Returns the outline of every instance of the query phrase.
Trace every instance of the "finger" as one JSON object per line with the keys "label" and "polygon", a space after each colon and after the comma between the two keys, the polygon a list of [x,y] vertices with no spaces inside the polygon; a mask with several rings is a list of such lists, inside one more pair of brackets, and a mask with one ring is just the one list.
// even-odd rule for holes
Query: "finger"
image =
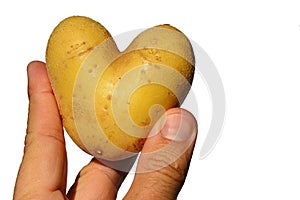
{"label": "finger", "polygon": [[28,65],[28,86],[29,108],[27,134],[25,139],[24,156],[19,171],[15,189],[15,199],[23,198],[25,197],[29,198],[33,197],[37,198],[48,197],[54,194],[62,194],[56,191],[62,191],[65,195],[66,181],[66,152],[61,120],[55,99],[51,88],[46,69],[45,64],[41,62],[33,62]]}
{"label": "finger", "polygon": [[[137,171],[134,180],[130,189],[124,199],[176,199],[177,196],[184,183],[186,177],[196,138],[197,132],[197,124],[195,118],[188,112],[182,109],[176,108],[167,111],[166,120],[162,120],[163,118],[156,124],[162,124],[162,129],[158,128],[158,134],[155,135],[147,139],[138,162]],[[153,130],[157,130],[157,126],[155,126]]]}
{"label": "finger", "polygon": [[118,171],[103,164],[99,161],[97,159],[93,159],[90,163],[81,170],[77,177],[75,182],[71,188],[67,196],[70,200],[75,199],[90,199],[105,200],[116,199],[117,192],[127,173],[125,172]]}

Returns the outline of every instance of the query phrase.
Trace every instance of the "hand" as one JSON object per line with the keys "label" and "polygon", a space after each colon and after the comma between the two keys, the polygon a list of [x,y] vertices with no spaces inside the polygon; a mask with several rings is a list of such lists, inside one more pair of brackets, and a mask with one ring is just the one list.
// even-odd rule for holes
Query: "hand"
{"label": "hand", "polygon": [[[82,199],[86,200],[95,199],[116,199],[118,189],[126,176],[126,173],[113,169],[94,159],[81,170],[74,184],[66,194],[67,159],[62,124],[55,98],[53,94],[47,74],[45,64],[41,62],[31,62],[28,67],[28,87],[29,103],[28,126],[25,141],[24,154],[17,178],[14,193],[14,199]],[[137,169],[141,171],[150,171],[145,173],[136,173],[134,180],[129,190],[124,199],[175,199],[180,191],[185,179],[195,142],[197,131],[196,121],[190,113],[181,109],[178,108],[167,111],[167,119],[162,129],[155,135],[147,139],[138,163]],[[179,154],[175,149],[179,149],[186,140],[191,140],[190,145]],[[167,144],[173,147],[162,151],[156,151]],[[178,126],[180,119],[183,126]],[[174,134],[179,129],[177,136]],[[169,163],[173,158],[173,162]]]}

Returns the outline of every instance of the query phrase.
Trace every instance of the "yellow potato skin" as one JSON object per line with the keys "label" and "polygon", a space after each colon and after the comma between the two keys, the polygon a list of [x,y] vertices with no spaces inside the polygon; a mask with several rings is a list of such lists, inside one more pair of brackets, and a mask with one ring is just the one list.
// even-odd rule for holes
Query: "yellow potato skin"
{"label": "yellow potato skin", "polygon": [[[170,66],[183,76],[190,85],[192,83],[194,70],[194,61],[192,49],[189,42],[180,31],[173,27],[168,25],[161,25],[156,27],[172,30],[180,35],[178,43],[173,43],[177,38],[172,36],[164,38],[153,38],[151,30],[137,37],[132,43],[124,52],[120,53],[115,43],[111,44],[109,51],[116,55],[116,59],[107,67],[100,78],[95,91],[95,110],[97,119],[100,126],[108,141],[121,150],[110,149],[106,143],[105,149],[100,148],[104,159],[113,160],[122,159],[122,151],[135,152],[139,152],[143,146],[146,134],[135,136],[127,133],[120,129],[114,115],[112,101],[114,88],[123,77],[131,70],[144,65]],[[72,107],[73,91],[77,75],[82,64],[96,47],[104,41],[111,38],[109,32],[99,23],[89,18],[85,17],[76,16],[67,18],[60,23],[54,30],[49,39],[46,54],[46,62],[49,76],[51,83],[62,117],[64,127],[72,139],[80,148],[89,153],[98,151],[99,145],[93,144],[101,139],[99,138],[86,138],[84,144],[77,131],[74,119]],[[145,132],[150,130],[148,126],[151,121],[149,111],[152,105],[159,104],[166,110],[170,108],[180,106],[180,104],[187,94],[189,86],[178,86],[181,92],[177,97],[170,89],[159,84],[151,82],[151,76],[147,85],[144,85],[132,92],[131,96],[128,100],[128,113],[122,114],[124,118],[131,118],[135,124],[141,127],[145,127]],[[159,49],[150,46],[154,39],[160,43],[166,40],[166,45]],[[163,113],[158,113],[156,119]],[[144,47],[150,45],[148,49]]]}
{"label": "yellow potato skin", "polygon": [[[86,150],[79,137],[74,124],[72,110],[72,93],[75,80],[79,67],[80,69],[81,64],[95,47],[105,40],[111,37],[110,33],[99,23],[89,18],[80,16],[73,16],[63,20],[53,31],[48,41],[46,53],[46,63],[50,80],[59,108],[61,114],[64,127],[70,136],[79,147],[85,151]],[[117,50],[116,46],[115,46],[113,50]]]}
{"label": "yellow potato skin", "polygon": [[[190,84],[192,83],[192,77],[194,66],[181,57],[166,51],[149,49],[142,49],[138,50],[126,52],[111,64],[104,73],[97,86],[95,98],[96,105],[95,106],[96,114],[101,127],[105,130],[104,132],[113,144],[127,151],[136,152],[140,151],[144,143],[144,138],[135,137],[131,135],[132,133],[127,133],[121,130],[116,124],[112,109],[112,92],[120,79],[131,70],[137,67],[150,64],[160,66],[171,66],[185,77]],[[128,113],[136,125],[143,127],[149,125],[151,121],[149,114],[151,106],[158,104],[166,110],[170,108],[180,106],[179,101],[171,90],[159,84],[151,83],[151,79],[149,79],[149,83],[133,91],[131,97],[128,102]],[[162,113],[160,112],[155,118],[157,119]],[[140,135],[140,137],[146,137],[146,135]],[[181,96],[185,97],[186,93]],[[140,73],[148,73],[143,71]],[[150,129],[146,129],[146,131],[150,131]]]}

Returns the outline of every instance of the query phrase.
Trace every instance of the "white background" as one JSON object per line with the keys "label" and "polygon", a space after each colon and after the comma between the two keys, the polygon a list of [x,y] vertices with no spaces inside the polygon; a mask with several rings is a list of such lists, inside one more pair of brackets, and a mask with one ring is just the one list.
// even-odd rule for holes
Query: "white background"
{"label": "white background", "polygon": [[[83,15],[88,16],[102,23],[113,35],[139,28],[147,28],[158,24],[169,23],[180,29],[204,49],[216,65],[224,84],[226,96],[226,119],[221,138],[213,152],[203,160],[199,159],[200,148],[208,128],[211,112],[211,105],[205,84],[198,80],[197,95],[199,99],[199,137],[186,182],[178,199],[202,199],[206,200],[227,199],[236,200],[245,199],[300,199],[300,114],[300,78],[300,26],[300,8],[296,1],[266,1],[258,0],[246,1],[230,0],[226,1],[216,0],[204,1],[137,1],[46,1],[10,1],[0,2],[0,54],[1,58],[0,79],[1,102],[0,107],[1,126],[0,153],[0,199],[11,199],[16,175],[22,155],[27,116],[27,93],[26,64],[32,60],[44,60],[45,51],[47,40],[53,28],[64,18],[73,15]],[[69,161],[68,187],[73,181],[77,173],[91,158],[76,147],[67,136],[67,145]],[[131,173],[121,189],[119,198],[123,197],[133,177]]]}

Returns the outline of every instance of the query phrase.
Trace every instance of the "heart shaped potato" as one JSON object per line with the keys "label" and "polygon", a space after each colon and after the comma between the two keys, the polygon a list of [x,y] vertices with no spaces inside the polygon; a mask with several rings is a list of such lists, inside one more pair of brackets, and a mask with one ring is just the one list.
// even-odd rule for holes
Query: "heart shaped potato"
{"label": "heart shaped potato", "polygon": [[131,156],[140,151],[149,132],[156,121],[169,108],[180,106],[189,91],[193,79],[194,69],[194,56],[190,42],[182,32],[169,25],[160,25],[146,30],[137,36],[125,51],[120,52],[110,34],[101,24],[87,17],[75,16],[64,19],[54,30],[49,39],[46,54],[46,60],[47,68],[52,87],[59,107],[65,129],[76,144],[82,149],[95,157],[107,160],[120,160]]}

